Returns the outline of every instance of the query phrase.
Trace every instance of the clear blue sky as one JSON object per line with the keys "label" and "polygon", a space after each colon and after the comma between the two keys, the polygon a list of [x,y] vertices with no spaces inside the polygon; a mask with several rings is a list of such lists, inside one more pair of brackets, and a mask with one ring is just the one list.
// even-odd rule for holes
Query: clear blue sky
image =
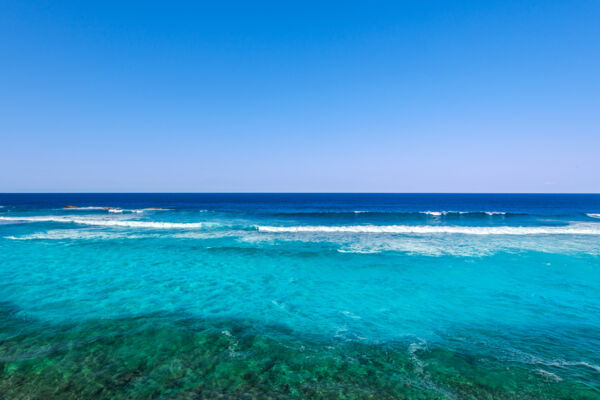
{"label": "clear blue sky", "polygon": [[418,192],[600,192],[600,1],[539,1],[283,2],[215,2],[209,6],[182,2],[116,1],[30,2],[0,1],[0,191],[285,191]]}

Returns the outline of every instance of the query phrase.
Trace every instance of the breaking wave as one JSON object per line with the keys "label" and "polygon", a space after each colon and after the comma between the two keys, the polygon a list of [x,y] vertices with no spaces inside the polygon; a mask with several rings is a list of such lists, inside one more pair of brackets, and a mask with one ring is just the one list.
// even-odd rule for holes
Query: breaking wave
{"label": "breaking wave", "polygon": [[35,216],[33,217],[0,217],[0,220],[4,221],[25,222],[47,222],[70,223],[99,226],[114,227],[144,228],[159,229],[199,229],[205,227],[213,226],[216,224],[199,222],[191,223],[184,223],[149,221],[123,220],[109,219],[78,218],[58,216]]}
{"label": "breaking wave", "polygon": [[109,207],[103,206],[85,206],[81,207],[77,206],[67,206],[62,209],[75,211],[80,210],[105,210],[109,209]]}
{"label": "breaking wave", "polygon": [[138,236],[133,236],[130,234],[114,232],[88,231],[84,231],[77,229],[71,229],[67,230],[56,230],[20,236],[5,236],[6,239],[17,240],[58,240],[101,239],[106,240],[111,239],[138,238]]}
{"label": "breaking wave", "polygon": [[454,234],[477,235],[542,235],[546,234],[553,235],[561,234],[574,235],[600,235],[600,224],[587,224],[582,223],[556,227],[552,226],[539,227],[507,226],[482,227],[466,226],[396,225],[387,225],[383,226],[373,225],[333,226],[257,226],[258,232],[279,233],[382,233],[405,234]]}
{"label": "breaking wave", "polygon": [[84,207],[65,207],[60,210],[73,211],[86,211],[95,210],[106,211],[110,213],[143,213],[149,211],[168,211],[171,209],[161,208],[157,208],[153,207],[136,209],[129,209],[116,207],[96,206],[88,206]]}
{"label": "breaking wave", "polygon": [[[334,234],[338,233],[359,234],[410,234],[417,235],[440,234],[485,235],[600,235],[600,224],[593,222],[572,222],[566,225],[556,226],[486,226],[390,224],[386,225],[366,224],[342,225],[290,225],[286,226],[266,225],[258,225],[247,222],[240,225],[214,222],[181,222],[157,221],[133,219],[122,214],[118,208],[112,212],[117,215],[94,216],[58,215],[34,216],[0,216],[0,221],[7,223],[37,223],[42,222],[71,223],[90,226],[159,229],[173,229],[196,230],[206,228],[225,228],[238,231],[257,231],[263,233],[319,233]],[[591,216],[600,214],[587,214]]]}
{"label": "breaking wave", "polygon": [[423,214],[435,216],[458,215],[472,215],[470,216],[485,215],[491,216],[498,215],[522,215],[520,214],[514,214],[501,211],[421,211],[420,214]]}
{"label": "breaking wave", "polygon": [[277,216],[293,216],[304,217],[308,216],[323,217],[331,216],[334,217],[340,217],[345,216],[349,217],[354,216],[369,217],[373,216],[392,217],[403,217],[408,218],[428,216],[442,217],[478,217],[501,216],[526,216],[526,213],[520,213],[500,211],[395,211],[373,210],[356,210],[352,211],[340,210],[325,210],[323,211],[304,211],[282,212],[273,213]]}

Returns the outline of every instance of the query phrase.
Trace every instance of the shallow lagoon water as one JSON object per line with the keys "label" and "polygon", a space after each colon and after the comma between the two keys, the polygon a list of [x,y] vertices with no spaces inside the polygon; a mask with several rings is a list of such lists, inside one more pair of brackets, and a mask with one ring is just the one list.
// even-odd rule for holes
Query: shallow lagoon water
{"label": "shallow lagoon water", "polygon": [[[440,398],[600,399],[600,218],[600,195],[155,195],[81,195],[0,195],[0,312],[0,393],[9,398]],[[64,209],[66,204],[111,209]]]}

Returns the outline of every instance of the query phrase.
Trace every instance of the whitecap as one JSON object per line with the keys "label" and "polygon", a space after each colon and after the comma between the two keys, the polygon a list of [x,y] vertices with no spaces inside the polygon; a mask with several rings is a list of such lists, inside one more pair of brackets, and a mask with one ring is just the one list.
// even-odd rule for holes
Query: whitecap
{"label": "whitecap", "polygon": [[20,236],[6,236],[5,239],[18,240],[80,240],[101,239],[105,240],[108,239],[131,238],[139,238],[136,236],[129,235],[122,233],[110,232],[92,231],[69,229],[71,230],[52,230],[44,232]]}
{"label": "whitecap", "polygon": [[486,214],[490,216],[499,215],[506,215],[506,212],[498,211],[420,211],[419,213],[433,216],[452,215],[467,215],[471,214],[475,215],[480,214]]}
{"label": "whitecap", "polygon": [[115,208],[109,208],[108,211],[110,213],[134,213],[139,214],[144,213],[150,211],[168,211],[171,209],[157,208],[153,208],[151,207],[149,208],[131,209]]}
{"label": "whitecap", "polygon": [[[76,211],[102,210],[112,213],[143,213],[149,211],[168,211],[172,209],[153,207],[134,209],[129,209],[117,207],[97,206],[85,206],[81,207],[77,206],[78,207],[67,207],[61,208],[61,210]],[[205,211],[204,209],[200,211]]]}
{"label": "whitecap", "polygon": [[82,207],[76,206],[72,206],[74,207],[65,207],[62,209],[67,210],[71,210],[75,211],[80,210],[105,210],[109,209],[109,207],[103,206],[86,206]]}
{"label": "whitecap", "polygon": [[143,213],[149,211],[169,211],[170,209],[163,208],[159,208],[149,207],[151,208],[132,209],[125,209],[124,211],[128,212],[137,213]]}
{"label": "whitecap", "polygon": [[279,233],[376,233],[401,234],[453,234],[476,235],[596,235],[600,235],[600,224],[591,224],[580,223],[563,226],[487,226],[483,227],[467,226],[442,226],[420,225],[354,225],[332,226],[312,226],[308,225],[296,226],[257,226],[258,232]]}
{"label": "whitecap", "polygon": [[144,228],[161,229],[199,229],[207,226],[214,225],[200,222],[192,223],[163,222],[153,221],[148,221],[105,219],[78,218],[63,216],[37,216],[33,217],[0,217],[0,220],[4,221],[25,222],[47,222],[70,223],[99,226],[114,227]]}
{"label": "whitecap", "polygon": [[338,249],[337,251],[340,253],[345,253],[364,254],[376,254],[381,252],[380,250],[368,249],[359,249],[353,248],[355,249]]}
{"label": "whitecap", "polygon": [[420,213],[428,215],[437,216],[441,216],[442,214],[446,214],[446,212],[436,211],[424,211],[420,212]]}

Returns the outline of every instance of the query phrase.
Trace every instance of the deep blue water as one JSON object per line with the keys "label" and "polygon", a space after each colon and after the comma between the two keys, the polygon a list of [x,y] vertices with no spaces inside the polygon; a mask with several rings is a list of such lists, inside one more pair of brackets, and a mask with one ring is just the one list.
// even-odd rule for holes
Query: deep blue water
{"label": "deep blue water", "polygon": [[319,398],[600,398],[600,195],[426,194],[0,194],[0,392],[12,398],[117,398],[270,397]]}

